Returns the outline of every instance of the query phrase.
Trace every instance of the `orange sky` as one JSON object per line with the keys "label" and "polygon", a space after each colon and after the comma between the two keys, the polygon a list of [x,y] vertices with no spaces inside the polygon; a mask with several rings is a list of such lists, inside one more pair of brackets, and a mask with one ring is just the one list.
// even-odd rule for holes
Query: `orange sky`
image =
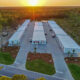
{"label": "orange sky", "polygon": [[[38,2],[36,6],[80,6],[80,0],[38,0]],[[0,0],[0,6],[4,7],[7,6],[30,6],[29,2],[28,4],[29,0]]]}

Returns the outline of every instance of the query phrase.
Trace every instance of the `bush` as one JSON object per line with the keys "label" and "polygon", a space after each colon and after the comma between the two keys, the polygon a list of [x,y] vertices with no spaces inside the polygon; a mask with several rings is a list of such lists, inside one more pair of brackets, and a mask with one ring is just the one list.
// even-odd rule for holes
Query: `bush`
{"label": "bush", "polygon": [[41,78],[35,79],[38,80],[47,80],[43,77]]}
{"label": "bush", "polygon": [[0,77],[0,80],[13,80],[10,78],[5,76],[1,76],[3,77]]}
{"label": "bush", "polygon": [[14,75],[12,78],[12,80],[28,80],[26,76],[24,75]]}

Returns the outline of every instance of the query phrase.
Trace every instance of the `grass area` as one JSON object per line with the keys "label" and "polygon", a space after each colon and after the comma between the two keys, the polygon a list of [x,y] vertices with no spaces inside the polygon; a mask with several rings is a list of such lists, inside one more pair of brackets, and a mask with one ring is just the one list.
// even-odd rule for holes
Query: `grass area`
{"label": "grass area", "polygon": [[68,17],[69,18],[61,18],[63,19],[59,18],[55,18],[55,21],[68,33],[79,45],[80,43],[80,21],[79,23],[80,19],[80,13],[76,10],[72,11],[70,11],[66,13]]}
{"label": "grass area", "polygon": [[53,65],[54,64],[49,64],[42,60],[38,59],[37,60],[29,61],[27,61],[26,66],[27,69],[33,71],[45,74],[51,75],[55,73],[55,69]]}
{"label": "grass area", "polygon": [[10,54],[5,52],[0,52],[0,62],[1,64],[5,64],[8,65],[13,63],[14,61],[14,60]]}
{"label": "grass area", "polygon": [[75,80],[80,80],[80,65],[69,63],[68,66],[71,72],[73,77],[74,77]]}

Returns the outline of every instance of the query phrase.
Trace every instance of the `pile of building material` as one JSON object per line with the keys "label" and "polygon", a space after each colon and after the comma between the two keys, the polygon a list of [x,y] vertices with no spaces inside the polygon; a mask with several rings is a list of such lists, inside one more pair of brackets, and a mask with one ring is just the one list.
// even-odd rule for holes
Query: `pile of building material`
{"label": "pile of building material", "polygon": [[25,20],[25,21],[18,29],[12,36],[9,40],[8,42],[9,42],[8,46],[20,46],[22,37],[24,33],[27,28],[30,21],[31,20]]}
{"label": "pile of building material", "polygon": [[57,25],[55,21],[48,21],[48,22],[52,29],[55,33],[57,38],[57,40],[60,46],[64,53],[80,53],[80,47],[69,35],[65,32],[64,31],[58,24]]}
{"label": "pile of building material", "polygon": [[35,22],[34,30],[33,35],[32,44],[46,44],[46,38],[44,32],[44,30],[42,22]]}

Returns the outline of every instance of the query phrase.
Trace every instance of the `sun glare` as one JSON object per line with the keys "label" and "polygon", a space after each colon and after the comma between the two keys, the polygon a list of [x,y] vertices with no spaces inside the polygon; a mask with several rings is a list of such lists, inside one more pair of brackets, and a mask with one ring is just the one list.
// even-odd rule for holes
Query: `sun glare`
{"label": "sun glare", "polygon": [[37,6],[38,4],[38,0],[29,0],[28,4],[31,6]]}
{"label": "sun glare", "polygon": [[46,0],[19,0],[21,1],[21,5],[28,6],[43,6],[46,2]]}

